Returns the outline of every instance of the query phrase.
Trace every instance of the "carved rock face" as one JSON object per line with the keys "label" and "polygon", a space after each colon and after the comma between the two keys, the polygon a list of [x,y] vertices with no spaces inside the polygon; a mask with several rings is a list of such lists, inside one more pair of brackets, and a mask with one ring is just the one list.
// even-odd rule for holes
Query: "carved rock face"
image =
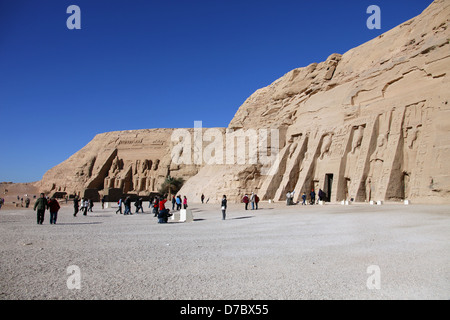
{"label": "carved rock face", "polygon": [[[332,54],[326,61],[295,69],[266,87],[258,90],[243,103],[228,126],[228,130],[244,130],[278,129],[279,135],[278,161],[275,171],[266,170],[267,164],[240,163],[206,164],[201,162],[197,155],[209,145],[205,141],[201,147],[194,144],[173,150],[178,146],[171,139],[172,129],[160,129],[114,132],[99,135],[78,153],[46,173],[39,185],[43,191],[64,186],[68,192],[81,190],[88,187],[100,189],[113,185],[128,191],[147,192],[156,190],[168,174],[177,177],[183,177],[186,182],[179,193],[196,202],[203,193],[211,201],[219,201],[225,193],[229,201],[239,201],[244,193],[256,192],[261,199],[283,200],[287,191],[295,191],[296,202],[303,192],[322,189],[332,202],[351,199],[356,201],[409,199],[418,202],[450,202],[450,161],[450,144],[447,138],[450,134],[450,85],[449,77],[450,67],[448,18],[450,14],[450,1],[440,0],[434,2],[420,15],[372,40],[343,54]],[[186,158],[194,160],[192,164],[174,162],[174,158]],[[274,147],[269,140],[265,150],[258,150],[258,156]]]}
{"label": "carved rock face", "polygon": [[[332,201],[353,199],[357,201],[410,199],[416,202],[450,202],[450,161],[450,144],[445,142],[450,133],[450,85],[448,76],[450,71],[448,15],[450,17],[450,2],[441,0],[433,3],[421,15],[342,55],[334,54],[325,61],[293,70],[266,87],[258,90],[245,101],[229,124],[229,129],[244,129],[277,128],[285,135],[280,134],[279,166],[276,174],[268,176],[260,175],[236,190],[225,181],[231,168],[224,166],[213,166],[214,170],[203,167],[195,178],[188,181],[180,191],[195,199],[203,193],[227,194],[227,199],[238,201],[244,193],[256,191],[262,199],[283,200],[287,191],[295,190],[297,197],[313,188],[327,190]],[[249,172],[248,168],[235,166],[234,172]],[[244,174],[239,176],[241,182],[244,178]]]}

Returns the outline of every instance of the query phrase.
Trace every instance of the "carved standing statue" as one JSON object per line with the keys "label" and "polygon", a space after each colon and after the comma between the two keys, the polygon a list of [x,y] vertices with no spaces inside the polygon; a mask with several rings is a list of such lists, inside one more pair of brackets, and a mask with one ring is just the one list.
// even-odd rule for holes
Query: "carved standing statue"
{"label": "carved standing statue", "polygon": [[358,126],[357,130],[356,128],[355,130],[353,138],[352,145],[351,153],[354,154],[356,149],[360,147],[363,138],[364,132],[364,126]]}
{"label": "carved standing statue", "polygon": [[332,139],[333,133],[328,133],[330,134],[326,134],[323,138],[322,144],[320,152],[320,160],[322,160],[325,154],[326,154],[329,152],[331,144],[332,144]]}
{"label": "carved standing statue", "polygon": [[[373,195],[372,190],[376,192],[378,185],[377,181],[381,179],[382,172],[385,155],[387,142],[386,138],[384,134],[379,134],[377,141],[377,145],[376,149],[370,158],[370,167],[368,176],[366,181],[370,181],[371,191],[371,196]],[[367,194],[366,197],[367,199]]]}
{"label": "carved standing statue", "polygon": [[370,202],[371,198],[372,190],[372,186],[371,177],[367,177],[365,183],[366,200],[368,202]]}

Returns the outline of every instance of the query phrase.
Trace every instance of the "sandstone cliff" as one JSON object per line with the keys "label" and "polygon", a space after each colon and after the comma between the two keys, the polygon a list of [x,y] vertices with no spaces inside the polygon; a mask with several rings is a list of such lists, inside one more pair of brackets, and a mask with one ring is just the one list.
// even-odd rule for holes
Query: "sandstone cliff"
{"label": "sandstone cliff", "polygon": [[[70,195],[76,194],[84,196],[86,190],[90,190],[89,195],[96,199],[101,195],[115,191],[113,199],[122,194],[132,194],[146,196],[151,192],[157,192],[162,183],[169,174],[186,180],[197,173],[200,166],[196,165],[193,161],[179,164],[172,161],[175,157],[170,154],[177,142],[172,142],[172,137],[175,129],[148,129],[142,130],[118,131],[99,134],[83,148],[68,159],[45,173],[42,180],[36,183],[40,190],[48,194],[60,192]],[[193,129],[184,130],[192,133]]]}
{"label": "sandstone cliff", "polygon": [[[326,61],[293,70],[268,86],[257,91],[244,102],[226,129],[216,129],[224,136],[215,140],[228,141],[224,132],[236,134],[242,132],[248,135],[247,145],[260,130],[275,129],[278,133],[276,144],[267,137],[257,141],[259,160],[263,152],[271,153],[277,151],[276,170],[270,171],[267,164],[261,162],[215,161],[209,163],[192,161],[179,164],[173,158],[174,143],[171,138],[175,129],[157,129],[106,133],[99,135],[78,153],[45,174],[38,186],[44,191],[80,192],[85,189],[94,189],[104,193],[111,189],[118,189],[126,193],[146,194],[157,189],[168,174],[188,180],[179,193],[198,203],[201,193],[216,202],[225,194],[232,200],[238,201],[244,193],[256,192],[262,199],[284,200],[287,191],[295,191],[296,201],[304,191],[323,189],[329,201],[352,200],[356,201],[409,199],[415,202],[450,202],[450,87],[448,74],[450,70],[449,29],[450,1],[436,0],[423,13],[374,39],[342,54],[332,54]],[[228,151],[225,144],[222,151],[214,147],[214,155]],[[212,151],[205,141],[198,149]],[[194,155],[196,145],[188,145]]]}
{"label": "sandstone cliff", "polygon": [[[237,200],[246,192],[256,191],[263,199],[283,200],[288,191],[295,191],[297,200],[303,191],[309,196],[310,190],[323,189],[331,201],[350,199],[357,201],[410,199],[416,202],[450,202],[450,107],[449,103],[450,89],[448,74],[450,70],[449,30],[450,2],[442,0],[434,2],[420,15],[366,43],[343,54],[333,54],[326,61],[293,70],[268,86],[257,91],[245,101],[229,124],[229,129],[244,130],[251,128],[274,128],[286,133],[280,136],[281,144],[279,170],[275,175],[261,175],[256,165],[233,169],[228,166],[205,167],[180,190],[195,199],[202,193],[218,198],[225,193]],[[245,181],[246,173],[251,174],[251,178]]]}

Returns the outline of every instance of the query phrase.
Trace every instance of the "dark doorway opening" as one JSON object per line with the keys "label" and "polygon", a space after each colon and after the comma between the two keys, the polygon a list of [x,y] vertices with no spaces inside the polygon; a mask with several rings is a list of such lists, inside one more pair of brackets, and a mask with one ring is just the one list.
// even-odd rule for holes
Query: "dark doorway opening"
{"label": "dark doorway opening", "polygon": [[326,195],[325,197],[325,201],[331,202],[331,198],[333,179],[333,174],[326,174],[325,176],[324,191]]}

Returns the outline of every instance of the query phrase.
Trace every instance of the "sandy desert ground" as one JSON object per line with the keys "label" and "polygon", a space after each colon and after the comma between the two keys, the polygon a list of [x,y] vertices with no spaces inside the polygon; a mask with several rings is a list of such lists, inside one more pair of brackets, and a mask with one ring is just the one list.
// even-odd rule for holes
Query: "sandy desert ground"
{"label": "sandy desert ground", "polygon": [[[39,197],[39,190],[35,187],[33,182],[29,183],[16,183],[0,182],[0,198],[4,199],[5,203],[2,208],[4,209],[7,208],[9,209],[25,207],[25,199],[28,197],[32,202],[35,201],[34,196]],[[19,199],[16,198],[19,197]]]}
{"label": "sandy desert ground", "polygon": [[[56,225],[50,225],[48,211],[43,225],[37,225],[35,212],[29,209],[0,209],[0,299],[189,299],[252,299],[275,300],[310,299],[450,299],[450,206],[385,204],[381,206],[362,204],[346,206],[329,204],[322,206],[286,206],[282,203],[261,203],[258,211],[246,210],[239,204],[229,204],[227,220],[221,220],[220,204],[191,204],[194,222],[159,224],[152,214],[134,214],[130,216],[116,215],[114,206],[102,210],[97,203],[92,214],[72,216],[73,209],[70,205],[63,205]],[[68,280],[76,274],[67,272],[70,266],[77,266],[80,277],[68,284]],[[80,283],[80,288],[69,288],[70,284]],[[368,283],[380,285],[369,290]],[[377,266],[381,272],[373,271],[370,266]],[[379,275],[379,283],[374,277]]]}

